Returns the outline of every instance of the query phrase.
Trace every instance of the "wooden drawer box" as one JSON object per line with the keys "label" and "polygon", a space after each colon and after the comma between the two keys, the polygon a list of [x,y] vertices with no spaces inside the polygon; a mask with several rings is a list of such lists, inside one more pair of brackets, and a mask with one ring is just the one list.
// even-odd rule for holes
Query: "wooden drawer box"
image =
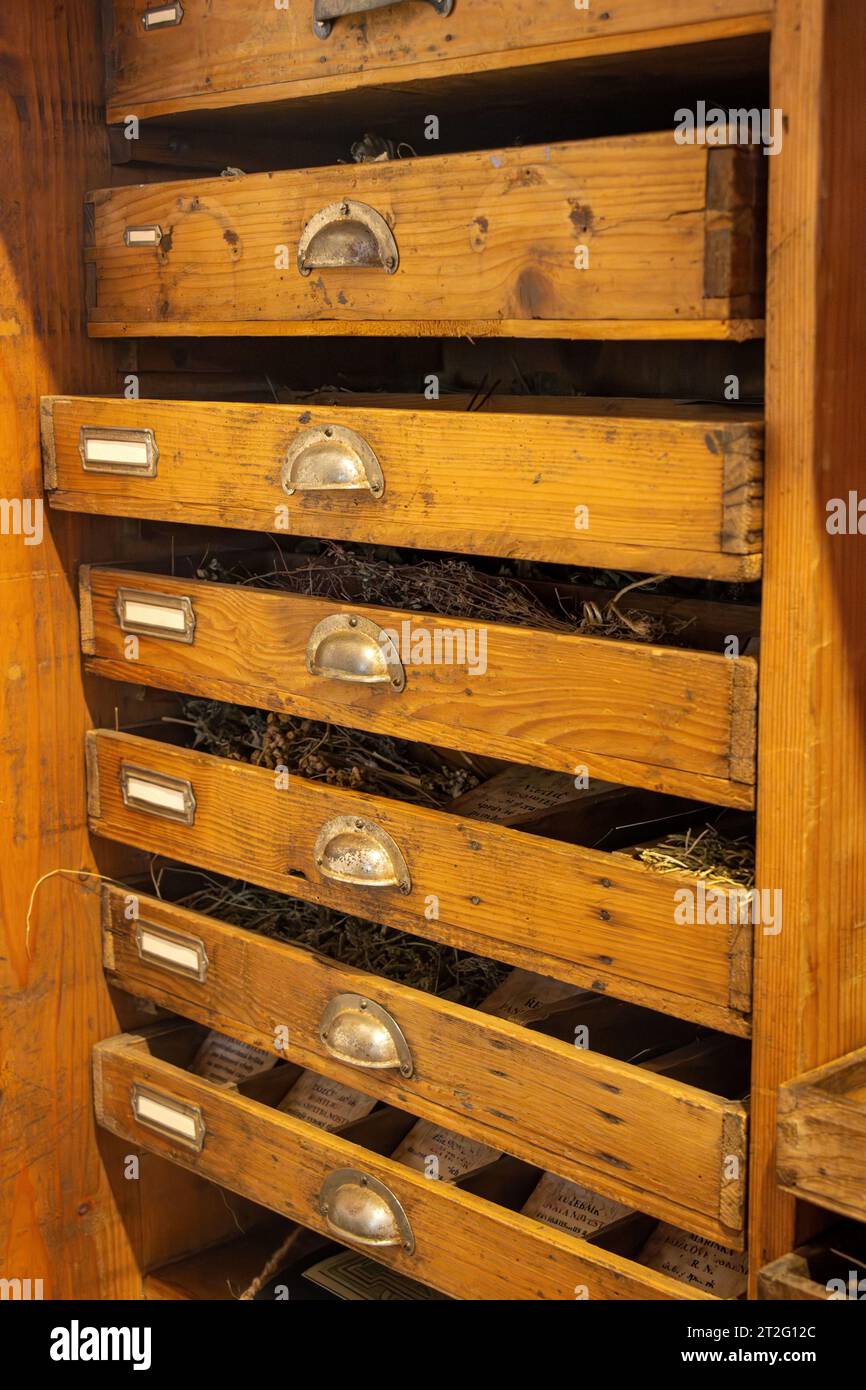
{"label": "wooden drawer box", "polygon": [[798,1077],[779,1088],[777,1118],[777,1171],[779,1184],[798,1198],[866,1222],[866,1047]]}
{"label": "wooden drawer box", "polygon": [[862,1301],[866,1295],[866,1234],[863,1227],[852,1222],[843,1222],[808,1244],[764,1267],[758,1274],[758,1298],[771,1301]]}
{"label": "wooden drawer box", "polygon": [[[360,605],[245,585],[184,580],[118,568],[84,567],[81,572],[82,645],[92,671],[107,677],[289,713],[577,775],[583,768],[592,777],[744,809],[754,805],[756,660],[710,652],[452,619],[444,615]],[[410,660],[422,638],[432,659]]]}
{"label": "wooden drawer box", "polygon": [[92,224],[90,331],[97,336],[170,334],[354,333],[476,335],[739,337],[755,335],[762,306],[762,185],[767,162],[757,148],[678,145],[668,132],[546,146],[106,189],[91,194],[87,213]]}
{"label": "wooden drawer box", "polygon": [[[626,1062],[663,1038],[677,1046],[695,1035],[683,1024],[595,997],[583,1013],[575,1009],[555,1036],[341,965],[333,960],[144,895],[137,898],[138,919],[128,918],[129,894],[111,888],[103,895],[102,920],[105,965],[111,979],[127,991],[273,1054],[277,1037],[288,1039],[278,1055],[612,1197],[722,1243],[742,1246],[746,1117],[743,1105],[701,1087],[721,1085],[736,1044],[710,1045],[705,1062],[674,1059],[657,1072]],[[368,1034],[353,998],[386,1013],[385,1023],[400,1045],[385,1051],[384,1030],[372,1064],[367,1049]],[[322,1023],[335,1000],[343,1017],[337,1045],[325,1045]],[[572,1033],[584,1017],[593,1051],[575,1048]],[[741,1158],[741,1180],[730,1181],[723,1170],[732,1156]],[[87,911],[97,926],[98,895],[87,893]],[[593,1003],[606,1011],[604,1022],[593,1011]]]}
{"label": "wooden drawer box", "polygon": [[[626,854],[606,852],[293,776],[288,790],[277,790],[273,772],[131,735],[102,730],[88,735],[89,808],[91,829],[102,836],[427,937],[736,1034],[747,1035],[751,990],[751,925],[699,926],[678,923],[676,891],[698,887],[687,875],[660,875]],[[354,832],[360,849],[369,844],[370,878],[361,887],[359,869],[343,869],[328,847],[350,842]],[[384,846],[376,881],[374,845]]]}
{"label": "wooden drawer box", "polygon": [[[94,1051],[94,1094],[98,1123],[126,1140],[163,1156],[306,1226],[352,1246],[358,1239],[330,1222],[321,1208],[323,1185],[335,1174],[371,1189],[385,1218],[383,1200],[393,1215],[399,1203],[400,1239],[389,1245],[391,1218],[379,1220],[383,1243],[368,1249],[373,1256],[456,1298],[478,1299],[673,1298],[706,1296],[624,1257],[561,1232],[453,1183],[434,1181],[347,1136],[349,1132],[327,1133],[266,1104],[280,1081],[274,1071],[238,1087],[218,1085],[183,1070],[193,1051],[188,1029],[167,1023],[141,1034],[126,1035],[98,1044]],[[412,1121],[396,1112],[385,1112],[378,1126],[363,1122],[349,1133],[364,1133],[375,1147],[391,1152]],[[143,1091],[165,1120],[164,1133],[139,1122],[134,1108]],[[179,1138],[168,1134],[176,1115]]]}
{"label": "wooden drawer box", "polygon": [[264,406],[52,397],[43,400],[44,475],[52,506],[70,510],[263,531],[288,528],[290,534],[728,580],[752,580],[760,575],[763,428],[759,412],[634,401],[518,397],[491,402],[488,411],[466,413],[466,401],[427,403],[411,397],[390,408]]}
{"label": "wooden drawer box", "polygon": [[465,74],[566,58],[580,51],[581,42],[609,44],[614,39],[651,30],[662,44],[666,28],[710,23],[719,33],[752,32],[766,26],[758,18],[772,8],[768,0],[623,0],[602,12],[593,5],[584,10],[557,0],[536,0],[530,17],[520,0],[441,0],[390,4],[379,0],[293,0],[283,8],[242,0],[222,0],[216,8],[207,0],[160,4],[150,0],[113,0],[114,25],[110,40],[108,120],[121,122],[131,110],[143,118],[171,113],[268,101],[454,73]]}

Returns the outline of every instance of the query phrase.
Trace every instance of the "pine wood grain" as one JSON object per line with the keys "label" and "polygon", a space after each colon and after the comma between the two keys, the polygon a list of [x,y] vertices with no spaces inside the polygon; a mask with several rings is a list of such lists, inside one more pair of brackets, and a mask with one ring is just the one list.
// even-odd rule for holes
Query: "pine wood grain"
{"label": "pine wood grain", "polygon": [[866,1220],[866,1047],[804,1074],[784,1084],[778,1092],[777,1129],[777,1172],[780,1185],[795,1197],[859,1220]]}
{"label": "pine wood grain", "polygon": [[[200,983],[141,959],[135,943],[136,922],[126,918],[123,892],[108,889],[105,899],[105,960],[112,979],[132,993],[269,1052],[275,1051],[276,1028],[287,1028],[287,1046],[277,1054],[500,1149],[695,1232],[726,1243],[742,1243],[745,1184],[726,1181],[723,1155],[745,1151],[745,1107],[696,1087],[662,1077],[503,1020],[400,985],[145,896],[138,898],[139,920],[189,935],[204,944],[208,957],[207,979]],[[357,993],[388,1010],[407,1038],[415,1068],[410,1080],[395,1072],[362,1070],[332,1057],[320,1040],[320,1022],[328,1001],[342,993]],[[599,1090],[606,1092],[603,1109],[599,1109]]]}
{"label": "pine wood grain", "polygon": [[[256,1101],[201,1079],[150,1054],[144,1036],[126,1035],[98,1045],[94,1052],[94,1094],[98,1121],[112,1132],[165,1156],[310,1228],[336,1238],[318,1210],[318,1193],[327,1175],[339,1168],[357,1168],[384,1183],[397,1197],[410,1219],[416,1244],[413,1255],[400,1248],[375,1251],[375,1257],[445,1293],[473,1300],[573,1300],[584,1285],[592,1298],[697,1298],[691,1288],[449,1184],[439,1183],[339,1136],[328,1134]],[[166,1096],[200,1106],[207,1130],[203,1149],[197,1155],[134,1123],[128,1094],[134,1081],[153,1087]]]}
{"label": "pine wood grain", "polygon": [[[599,402],[597,415],[587,398],[562,399],[546,409],[543,399],[524,412],[517,397],[492,414],[441,408],[277,406],[128,401],[105,398],[54,398],[44,403],[46,475],[53,507],[272,532],[284,507],[290,534],[734,580],[758,578],[760,571],[762,429],[755,413],[670,406],[668,415],[641,414],[638,401],[620,418],[614,401]],[[336,425],[356,432],[374,451],[385,475],[384,493],[325,491],[285,493],[282,472],[288,448],[306,430]],[[82,428],[152,429],[161,460],[152,479],[83,471],[79,447]],[[587,527],[578,520],[577,507],[586,507]]]}
{"label": "pine wood grain", "polygon": [[861,537],[828,535],[826,503],[863,487],[861,430],[865,318],[859,211],[851,192],[866,180],[862,138],[866,84],[866,10],[859,4],[778,0],[774,36],[771,104],[786,112],[785,148],[771,168],[770,207],[765,559],[758,825],[758,885],[783,892],[783,928],[777,936],[757,935],[750,1240],[754,1273],[795,1246],[795,1203],[776,1186],[776,1093],[782,1082],[866,1043],[866,756],[863,699],[866,639],[861,618],[866,559]]}
{"label": "pine wood grain", "polygon": [[[113,1191],[105,1165],[121,1170],[123,1146],[96,1130],[91,1110],[89,1056],[93,1041],[117,1031],[119,1023],[102,970],[99,946],[77,899],[65,904],[62,878],[46,880],[35,899],[28,948],[25,917],[35,881],[61,866],[93,868],[82,796],[82,730],[109,704],[82,683],[72,576],[79,559],[101,553],[92,523],[82,518],[51,518],[46,507],[42,544],[26,545],[22,534],[0,534],[0,1278],[41,1280],[44,1299],[138,1296],[135,1244],[138,1196],[134,1182]],[[96,7],[88,0],[69,0],[63,5],[7,5],[0,10],[0,130],[3,146],[3,188],[0,203],[0,498],[41,502],[37,400],[44,392],[111,389],[114,376],[110,350],[86,340],[83,309],[83,279],[77,235],[82,187],[109,174],[102,117],[102,63]],[[120,543],[119,528],[101,522],[109,550]]]}
{"label": "pine wood grain", "polygon": [[205,0],[185,0],[182,25],[146,34],[139,22],[145,0],[114,0],[108,120],[119,121],[132,109],[144,118],[175,112],[282,100],[303,94],[361,88],[372,83],[393,83],[622,51],[762,32],[769,26],[771,0],[621,0],[614,6],[582,10],[550,0],[535,0],[531,27],[520,0],[462,0],[446,20],[421,4],[396,5],[337,21],[329,38],[322,42],[312,34],[312,5],[304,0],[278,12],[251,0],[225,0],[215,13]]}
{"label": "pine wood grain", "polygon": [[[757,274],[749,286],[731,278],[705,285],[708,245],[722,211],[707,204],[709,169],[720,160],[766,174],[756,149],[676,145],[670,131],[552,145],[110,189],[90,194],[93,222],[91,323],[191,324],[259,322],[261,333],[285,321],[339,324],[383,320],[393,335],[400,322],[485,321],[552,322],[571,319],[693,321],[759,317],[763,292]],[[400,262],[393,275],[374,265],[299,272],[296,255],[302,231],[314,214],[349,198],[371,206],[392,226]],[[157,247],[124,245],[128,226],[160,226],[163,240]],[[731,178],[726,185],[738,200],[749,181]],[[577,247],[589,248],[589,267],[576,268]],[[755,234],[744,219],[742,234],[747,240]]]}
{"label": "pine wood grain", "polygon": [[[659,876],[626,855],[594,851],[522,832],[293,777],[288,790],[276,790],[273,774],[266,770],[103,729],[88,736],[91,825],[98,834],[422,935],[739,1034],[747,1032],[749,932],[743,928],[682,926],[674,920],[675,891],[695,884],[689,877]],[[339,814],[371,820],[391,834],[408,863],[412,892],[357,887],[322,877],[313,851],[320,826]],[[123,763],[191,781],[196,801],[194,826],[187,826],[123,805],[119,774]],[[439,916],[425,915],[432,901]]]}
{"label": "pine wood grain", "polygon": [[[749,806],[754,794],[754,692],[758,671],[753,657],[730,659],[720,654],[485,624],[485,670],[458,661],[410,665],[404,642],[405,689],[330,679],[308,672],[305,650],[318,623],[343,611],[399,635],[422,629],[439,637],[445,655],[450,634],[459,631],[469,654],[482,639],[475,624],[438,615],[343,603],[245,586],[181,580],[134,571],[93,567],[82,574],[83,633],[92,634],[90,669],[121,679],[258,706],[575,774],[584,766],[594,778],[709,799],[720,805]],[[191,645],[141,635],[136,660],[127,660],[116,608],[119,587],[147,593],[184,596],[192,602],[196,626]]]}

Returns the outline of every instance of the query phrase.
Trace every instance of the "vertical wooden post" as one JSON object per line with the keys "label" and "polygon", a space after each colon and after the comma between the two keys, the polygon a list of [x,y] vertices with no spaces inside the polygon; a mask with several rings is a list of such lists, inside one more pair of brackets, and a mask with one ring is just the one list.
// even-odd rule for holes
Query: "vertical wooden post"
{"label": "vertical wooden post", "polygon": [[772,43],[771,104],[785,111],[784,151],[771,160],[767,335],[767,445],[765,503],[765,584],[762,622],[758,802],[758,886],[782,891],[782,929],[778,935],[756,934],[750,1241],[752,1275],[795,1243],[795,1203],[775,1186],[775,1093],[780,1082],[866,1042],[866,535],[831,535],[826,528],[828,500],[866,494],[862,425],[866,392],[866,360],[863,252],[864,122],[866,118],[866,7],[858,0],[778,0]]}

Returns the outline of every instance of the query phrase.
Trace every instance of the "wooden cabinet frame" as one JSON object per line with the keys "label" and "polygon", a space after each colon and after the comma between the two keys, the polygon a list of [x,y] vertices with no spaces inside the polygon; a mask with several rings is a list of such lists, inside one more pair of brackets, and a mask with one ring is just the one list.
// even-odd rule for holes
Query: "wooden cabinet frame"
{"label": "wooden cabinet frame", "polygon": [[[783,153],[770,161],[764,585],[758,775],[758,886],[783,892],[783,930],[756,938],[750,1237],[752,1272],[795,1249],[800,1238],[796,1200],[778,1187],[775,1156],[776,1096],[780,1084],[866,1043],[866,638],[862,615],[866,562],[862,536],[828,534],[826,502],[866,487],[860,432],[866,356],[861,212],[855,195],[866,179],[862,128],[866,110],[866,9],[860,0],[777,0],[771,23],[771,104],[785,115]],[[54,518],[44,549],[2,553],[7,604],[2,668],[7,678],[0,797],[12,810],[1,833],[4,875],[0,937],[4,1060],[13,1079],[3,1110],[12,1135],[0,1169],[0,1273],[46,1279],[46,1297],[133,1296],[140,1282],[130,1249],[144,1219],[140,1210],[122,1219],[105,1174],[89,1110],[90,1044],[118,1029],[102,974],[98,939],[85,940],[56,878],[36,896],[27,927],[30,890],[42,874],[92,861],[84,833],[83,728],[111,714],[112,691],[88,695],[80,677],[72,573],[80,561],[107,558],[111,538],[85,518]],[[105,179],[108,152],[100,119],[100,36],[98,0],[69,0],[63,10],[39,4],[10,7],[0,17],[0,46],[9,58],[10,92],[0,98],[5,142],[4,201],[19,208],[0,241],[0,348],[3,358],[3,496],[37,496],[39,394],[112,389],[111,348],[85,337],[83,280],[74,235],[82,192]],[[704,32],[668,30],[658,43],[671,44],[734,31],[720,20]],[[754,17],[737,20],[736,32],[765,32],[766,7],[756,2]],[[624,52],[637,43],[610,38],[604,51]],[[567,55],[592,54],[594,40]]]}

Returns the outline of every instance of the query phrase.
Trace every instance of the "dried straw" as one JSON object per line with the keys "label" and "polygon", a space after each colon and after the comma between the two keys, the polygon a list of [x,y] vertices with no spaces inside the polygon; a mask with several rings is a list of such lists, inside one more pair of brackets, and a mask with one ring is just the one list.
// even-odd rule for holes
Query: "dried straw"
{"label": "dried straw", "polygon": [[582,603],[580,618],[571,614],[556,594],[557,611],[551,609],[534,590],[504,568],[499,574],[487,574],[462,559],[421,559],[408,563],[376,554],[371,547],[348,548],[331,543],[299,565],[289,566],[277,546],[272,570],[254,570],[241,561],[228,566],[216,557],[204,557],[195,572],[199,579],[282,590],[329,599],[343,604],[362,603],[413,612],[434,613],[468,621],[503,624],[560,633],[603,636],[650,642],[658,641],[668,630],[664,618],[635,610],[623,611],[617,606],[624,595],[634,589],[661,582],[665,575],[636,580],[629,577],[614,598],[602,604]]}
{"label": "dried straw", "polygon": [[704,881],[709,886],[720,889],[753,888],[755,879],[755,855],[753,842],[747,837],[726,838],[713,826],[708,825],[697,835],[692,830],[668,836],[657,844],[637,851],[637,857],[656,872],[664,874],[686,874]]}
{"label": "dried straw", "polygon": [[406,741],[295,717],[203,699],[193,698],[184,700],[180,719],[165,715],[163,722],[187,725],[192,731],[194,747],[221,757],[271,769],[283,768],[304,778],[376,794],[389,795],[414,804],[442,806],[479,784],[481,773],[469,755],[461,755],[462,766],[454,767],[437,760],[433,751]]}
{"label": "dried straw", "polygon": [[[177,900],[179,906],[208,915],[267,937],[312,950],[346,966],[381,975],[393,981],[470,1006],[478,1004],[492,992],[507,974],[509,968],[492,960],[462,952],[444,944],[415,937],[407,933],[336,912],[322,906],[239,881],[224,880],[198,873],[202,886]],[[159,891],[162,874],[154,880]]]}

